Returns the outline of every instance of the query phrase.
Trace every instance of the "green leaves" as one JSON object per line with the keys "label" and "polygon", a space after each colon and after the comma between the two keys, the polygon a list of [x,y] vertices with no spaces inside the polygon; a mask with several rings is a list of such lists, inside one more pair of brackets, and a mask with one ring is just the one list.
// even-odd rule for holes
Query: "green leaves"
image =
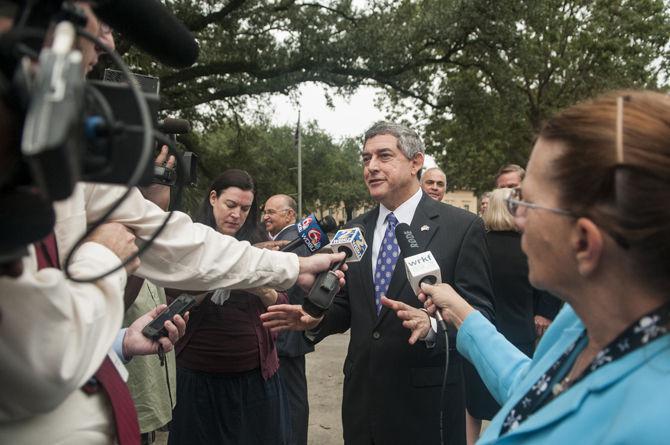
{"label": "green leaves", "polygon": [[[198,187],[187,192],[186,207],[192,210],[205,193],[212,180],[227,168],[241,168],[248,171],[256,180],[258,201],[261,205],[269,196],[280,193],[287,194],[297,198],[297,152],[294,143],[294,128],[288,126],[274,127],[260,123],[255,125],[223,126],[213,129],[189,145],[199,153],[201,165],[206,169],[200,175]],[[362,178],[362,165],[360,161],[360,144],[350,139],[337,143],[314,123],[302,127],[303,193],[303,208],[312,210],[319,206],[323,208],[339,207],[341,201],[356,207],[370,199]]]}
{"label": "green leaves", "polygon": [[[162,67],[132,51],[128,56],[135,70],[161,77],[164,110],[201,122],[207,128],[214,123],[220,125],[224,140],[202,139],[208,150],[217,150],[209,144],[225,144],[223,158],[256,161],[265,154],[255,144],[281,143],[276,132],[288,130],[254,127],[240,120],[249,113],[251,100],[274,92],[288,93],[305,81],[323,82],[346,94],[370,82],[385,89],[387,111],[399,120],[419,122],[429,150],[446,170],[450,188],[470,188],[479,192],[491,188],[492,176],[501,164],[515,162],[524,165],[536,132],[548,116],[566,106],[613,88],[667,88],[670,21],[667,2],[660,0],[373,0],[354,3],[350,0],[319,2],[287,0],[172,0],[166,3],[193,31],[201,45],[201,58],[194,67],[178,71]],[[315,132],[314,156],[324,159],[346,148],[320,138]],[[342,168],[341,190],[347,190],[354,173]],[[271,160],[287,173],[289,167],[276,157]],[[288,190],[289,178],[271,185]],[[363,199],[355,188],[350,199]],[[324,187],[316,182],[309,187]]]}

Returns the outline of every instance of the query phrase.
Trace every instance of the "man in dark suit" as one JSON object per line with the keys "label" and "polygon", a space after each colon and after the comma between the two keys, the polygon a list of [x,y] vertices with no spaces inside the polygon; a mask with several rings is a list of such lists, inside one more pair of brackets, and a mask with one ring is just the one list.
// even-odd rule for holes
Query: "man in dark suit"
{"label": "man in dark suit", "polygon": [[[288,331],[280,333],[275,341],[280,362],[279,373],[287,392],[292,426],[291,445],[306,445],[308,436],[308,424],[309,414],[308,391],[305,370],[305,354],[314,351],[314,346],[304,338],[300,332]],[[269,197],[264,206],[263,223],[271,238],[276,241],[291,241],[299,236],[296,225],[297,211],[297,205],[294,199],[287,195],[280,194]],[[290,304],[302,305],[305,293],[299,286],[293,286],[287,292]],[[303,245],[292,251],[300,256],[310,256],[310,251]]]}
{"label": "man in dark suit", "polygon": [[[455,337],[450,342],[448,375],[443,408],[440,403],[445,358],[445,347],[442,336],[436,336],[428,315],[420,309],[421,304],[408,284],[403,264],[394,265],[399,256],[393,228],[397,223],[409,223],[419,244],[434,254],[441,267],[442,279],[456,287],[470,303],[489,318],[493,317],[493,299],[483,222],[473,214],[432,200],[421,191],[416,175],[424,162],[423,144],[415,132],[401,125],[380,121],[366,132],[363,150],[364,178],[371,196],[380,205],[352,222],[365,226],[368,249],[359,263],[350,263],[345,287],[321,320],[313,319],[295,307],[284,305],[269,308],[269,313],[263,315],[267,328],[312,329],[307,332],[316,342],[328,335],[351,329],[351,338],[344,366],[344,387],[342,413],[345,444],[440,444],[440,411],[444,410],[445,444],[465,444],[464,405],[461,359],[455,348]],[[415,345],[408,344],[408,332],[392,311],[380,305],[381,294],[400,301],[412,316],[412,323],[421,324],[424,338]]]}

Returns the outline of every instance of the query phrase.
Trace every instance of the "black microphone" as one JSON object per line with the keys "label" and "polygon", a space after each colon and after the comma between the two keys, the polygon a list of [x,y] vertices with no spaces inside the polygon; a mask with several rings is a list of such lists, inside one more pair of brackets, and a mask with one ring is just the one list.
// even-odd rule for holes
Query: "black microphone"
{"label": "black microphone", "polygon": [[162,63],[177,68],[185,68],[195,63],[198,57],[199,47],[193,35],[163,4],[156,0],[102,0],[94,3],[93,10],[99,18],[115,30],[121,33],[141,49]]}
{"label": "black microphone", "polygon": [[166,118],[158,123],[156,129],[161,132],[168,135],[185,134],[190,133],[191,129],[191,125],[189,121],[185,119],[171,118]]}
{"label": "black microphone", "polygon": [[302,305],[303,310],[312,317],[317,318],[330,308],[334,297],[340,288],[339,283],[339,279],[336,272],[345,262],[356,262],[361,260],[367,249],[367,244],[364,238],[365,230],[362,225],[354,224],[352,228],[338,230],[329,246],[334,253],[345,252],[345,258],[333,265],[328,271],[322,272],[318,275],[313,286],[311,288]]}
{"label": "black microphone", "polygon": [[[395,234],[397,242],[403,257],[406,271],[407,279],[414,292],[418,295],[421,290],[420,284],[425,283],[433,285],[437,283],[441,283],[441,271],[439,266],[431,251],[426,251],[420,247],[409,225],[400,222],[395,229]],[[441,328],[446,332],[447,328],[439,310],[438,309],[435,313]]]}
{"label": "black microphone", "polygon": [[321,224],[314,214],[312,214],[296,224],[298,231],[298,237],[292,240],[280,250],[286,252],[291,252],[304,245],[309,249],[310,253],[314,253],[329,243],[328,232],[332,232],[336,228],[336,224],[333,218],[324,218]]}
{"label": "black microphone", "polygon": [[325,232],[333,232],[337,230],[338,228],[338,224],[336,220],[330,215],[326,215],[322,217],[321,221],[321,225]]}

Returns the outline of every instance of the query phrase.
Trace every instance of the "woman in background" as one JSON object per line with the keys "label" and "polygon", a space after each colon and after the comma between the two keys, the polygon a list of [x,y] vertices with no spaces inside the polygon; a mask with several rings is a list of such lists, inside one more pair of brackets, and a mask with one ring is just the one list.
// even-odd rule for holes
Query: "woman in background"
{"label": "woman in background", "polygon": [[[168,444],[200,444],[287,444],[290,437],[290,427],[286,394],[277,372],[279,363],[273,335],[262,327],[259,316],[269,305],[289,302],[285,294],[269,289],[256,289],[244,291],[228,291],[220,289],[205,298],[202,304],[191,310],[191,317],[185,336],[177,346],[177,404],[174,410]],[[212,183],[202,203],[197,221],[210,226],[221,233],[254,243],[267,241],[267,235],[259,228],[255,183],[246,171],[231,169],[226,171]]]}

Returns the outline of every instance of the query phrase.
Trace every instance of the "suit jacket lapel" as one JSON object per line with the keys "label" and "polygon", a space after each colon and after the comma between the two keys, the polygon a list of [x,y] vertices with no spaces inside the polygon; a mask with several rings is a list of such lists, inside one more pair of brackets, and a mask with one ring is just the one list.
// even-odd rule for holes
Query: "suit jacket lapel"
{"label": "suit jacket lapel", "polygon": [[374,300],[375,299],[373,278],[372,271],[372,245],[374,241],[374,235],[376,223],[379,213],[379,206],[377,208],[369,212],[363,221],[363,224],[366,230],[365,237],[368,247],[359,265],[361,269],[359,275],[363,291],[363,295],[367,302],[368,307],[373,318],[377,318],[376,308]]}
{"label": "suit jacket lapel", "polygon": [[439,214],[436,207],[440,205],[427,195],[423,193],[423,196],[416,211],[410,226],[419,245],[425,251],[431,250],[431,242],[440,227],[439,218]]}

